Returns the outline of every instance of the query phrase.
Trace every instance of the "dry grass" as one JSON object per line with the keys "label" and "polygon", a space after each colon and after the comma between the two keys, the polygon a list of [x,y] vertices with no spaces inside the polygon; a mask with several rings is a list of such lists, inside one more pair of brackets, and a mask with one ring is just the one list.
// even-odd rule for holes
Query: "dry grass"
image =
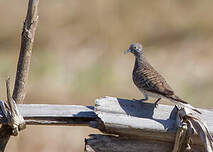
{"label": "dry grass", "polygon": [[[53,0],[51,1],[40,1],[39,15],[40,17],[34,46],[32,63],[27,97],[25,103],[79,104],[86,105],[93,105],[95,98],[106,95],[117,96],[124,98],[141,98],[142,96],[133,85],[131,78],[131,73],[134,60],[133,56],[123,55],[123,51],[128,48],[129,44],[136,41],[143,43],[146,55],[154,67],[165,76],[178,95],[191,103],[192,105],[202,107],[213,107],[212,97],[213,81],[212,82],[213,72],[213,49],[213,18],[212,11],[213,7],[212,2],[208,1],[190,0],[186,1],[178,0],[154,1],[156,2],[133,0],[134,1],[120,0],[113,0],[101,1],[97,0],[89,1],[78,0],[70,1],[61,1]],[[19,151],[23,152],[32,151],[49,151],[53,152],[60,151],[83,151],[83,142],[85,137],[90,133],[94,133],[94,130],[83,127],[48,127],[30,126],[17,138],[11,139],[6,151]],[[20,35],[21,29],[25,15],[27,3],[26,1],[0,1],[0,16],[1,20],[0,29],[0,83],[1,99],[5,99],[4,79],[9,75],[14,78],[19,47],[20,45]],[[163,101],[168,105],[169,101]]]}

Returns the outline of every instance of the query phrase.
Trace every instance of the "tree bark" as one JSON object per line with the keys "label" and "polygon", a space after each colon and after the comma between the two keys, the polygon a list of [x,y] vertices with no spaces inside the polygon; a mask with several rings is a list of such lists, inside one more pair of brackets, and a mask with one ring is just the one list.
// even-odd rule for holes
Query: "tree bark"
{"label": "tree bark", "polygon": [[24,100],[26,93],[26,86],[28,78],[28,75],[30,67],[31,58],[32,54],[32,50],[34,39],[36,29],[38,21],[38,6],[39,0],[29,0],[27,15],[24,24],[22,34],[21,45],[18,63],[17,66],[16,77],[14,89],[13,94],[13,98],[16,102],[17,103],[22,103]]}
{"label": "tree bark", "polygon": [[[29,0],[27,13],[23,28],[21,42],[21,46],[18,63],[17,66],[16,77],[15,84],[13,92],[13,99],[18,103],[22,103],[25,97],[26,91],[26,85],[30,66],[30,62],[32,53],[32,49],[34,40],[35,31],[37,26],[38,18],[38,6],[39,0]],[[8,142],[13,130],[10,125],[3,125],[0,129],[0,152],[4,152],[7,142]]]}

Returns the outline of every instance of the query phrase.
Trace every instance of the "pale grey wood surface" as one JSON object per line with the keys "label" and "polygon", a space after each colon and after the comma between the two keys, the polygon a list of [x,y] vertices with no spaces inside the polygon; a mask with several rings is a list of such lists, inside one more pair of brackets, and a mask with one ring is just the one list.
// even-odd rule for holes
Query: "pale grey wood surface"
{"label": "pale grey wood surface", "polygon": [[[93,111],[93,107],[91,106],[71,105],[61,105],[41,104],[17,104],[18,108],[21,114],[24,118],[26,121],[27,125],[32,125],[37,124],[42,125],[89,125],[90,121],[94,121],[96,119],[96,115]],[[5,121],[3,118],[3,114],[1,110],[0,115],[0,123],[4,123]]]}
{"label": "pale grey wood surface", "polygon": [[[26,121],[27,124],[34,124],[57,125],[88,125],[99,128],[101,130],[105,133],[115,134],[123,137],[132,138],[142,140],[154,140],[156,141],[173,143],[175,135],[176,129],[176,112],[172,106],[164,105],[159,105],[156,109],[152,103],[144,103],[137,101],[122,99],[111,97],[96,99],[95,108],[91,106],[71,105],[59,105],[37,104],[18,104],[18,108],[20,112]],[[198,109],[203,113],[201,117],[207,122],[210,131],[212,134],[213,126],[213,114],[212,110]],[[193,139],[193,143],[197,144],[201,144],[198,137],[194,136]],[[4,121],[2,112],[0,112],[0,123],[3,123]]]}
{"label": "pale grey wood surface", "polygon": [[[85,142],[85,152],[171,152],[173,148],[173,143],[151,140],[143,140],[129,139],[125,138],[106,135],[94,134],[96,135],[90,135],[90,138],[86,139]],[[193,152],[202,152],[203,150],[201,147],[194,145],[192,147]]]}
{"label": "pale grey wood surface", "polygon": [[[174,106],[163,105],[159,104],[157,108],[154,108],[154,104],[150,103],[144,103],[139,101],[135,101],[117,98],[111,97],[103,97],[105,98],[100,98],[96,100],[95,111],[100,120],[97,125],[98,128],[105,133],[107,133],[125,136],[129,136],[137,138],[144,138],[157,140],[162,141],[173,142],[175,137],[176,127],[176,109],[174,109]],[[213,133],[213,111],[209,110],[199,109],[202,113],[201,117],[207,124],[211,133]],[[199,138],[195,136],[192,141],[196,144],[201,144]]]}

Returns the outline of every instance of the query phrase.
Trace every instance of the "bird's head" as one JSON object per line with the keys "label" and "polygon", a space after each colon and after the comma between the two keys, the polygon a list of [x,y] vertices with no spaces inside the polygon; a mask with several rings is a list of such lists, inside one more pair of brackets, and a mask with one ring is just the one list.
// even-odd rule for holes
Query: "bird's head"
{"label": "bird's head", "polygon": [[124,52],[126,54],[130,52],[134,54],[136,57],[141,55],[143,52],[143,48],[141,44],[139,43],[134,43],[130,45],[129,49]]}

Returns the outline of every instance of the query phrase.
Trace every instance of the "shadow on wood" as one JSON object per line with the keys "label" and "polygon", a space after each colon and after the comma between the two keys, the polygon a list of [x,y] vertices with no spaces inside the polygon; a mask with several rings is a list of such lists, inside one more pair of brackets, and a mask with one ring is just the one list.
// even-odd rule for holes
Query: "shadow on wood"
{"label": "shadow on wood", "polygon": [[[169,142],[173,143],[175,139],[175,134],[177,129],[176,120],[176,110],[173,106],[163,105],[159,104],[157,108],[154,108],[154,105],[151,103],[147,103],[118,98],[112,97],[103,97],[105,98],[100,98],[96,100],[95,111],[99,119],[97,126],[103,133],[112,134],[128,137],[128,138],[141,139],[155,140],[165,142]],[[199,109],[202,113],[201,118],[206,121],[209,128],[211,135],[213,132],[213,120],[210,118],[213,118],[213,111],[209,110]],[[193,144],[203,145],[201,141],[197,135],[193,135]]]}
{"label": "shadow on wood", "polygon": [[[17,106],[21,114],[24,118],[26,122],[27,125],[75,125],[82,126],[86,125],[89,126],[89,125],[91,121],[95,121],[97,117],[96,115],[93,111],[94,107],[90,106],[72,105],[59,105],[39,104],[18,104]],[[0,109],[0,123],[7,123],[7,122],[2,111]],[[2,101],[0,101],[0,106],[2,103]]]}
{"label": "shadow on wood", "polygon": [[[163,125],[165,130],[173,130],[177,128],[173,124],[176,118],[177,109],[175,108],[171,109],[167,115],[167,117],[162,117],[162,114],[159,115],[159,114],[154,111],[159,110],[161,110],[161,106],[160,104],[157,108],[154,107],[156,106],[152,103],[143,102],[139,101],[134,101],[126,99],[117,98],[119,104],[121,108],[125,111],[126,115],[128,115],[134,117],[145,118],[153,120]],[[166,114],[169,111],[165,111]],[[160,108],[160,109],[156,109],[158,108]],[[156,115],[157,113],[157,117]]]}
{"label": "shadow on wood", "polygon": [[[139,140],[135,139],[130,139],[123,137],[117,137],[108,135],[92,134],[94,135],[90,135],[90,138],[85,140],[85,152],[171,152],[173,147],[173,144],[166,142],[151,140],[147,140],[143,139]],[[193,152],[201,152],[202,150],[202,148],[198,146],[193,146]]]}

